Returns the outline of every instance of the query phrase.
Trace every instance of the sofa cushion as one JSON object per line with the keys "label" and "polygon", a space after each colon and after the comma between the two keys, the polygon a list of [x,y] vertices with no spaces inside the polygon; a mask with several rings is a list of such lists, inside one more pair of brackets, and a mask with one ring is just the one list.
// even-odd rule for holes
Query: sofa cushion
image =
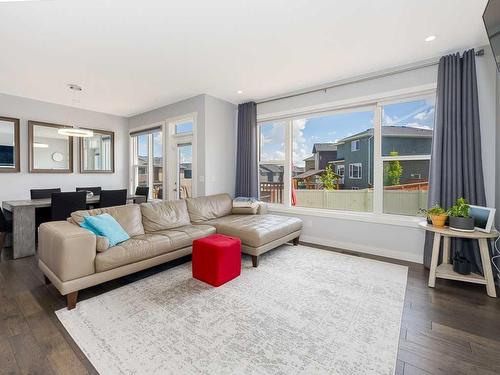
{"label": "sofa cushion", "polygon": [[79,226],[84,220],[85,216],[95,216],[107,213],[113,217],[127,233],[131,237],[137,236],[145,233],[142,222],[142,218],[140,206],[136,204],[131,204],[127,205],[93,209],[94,210],[82,210],[71,213],[71,219]]}
{"label": "sofa cushion", "polygon": [[198,222],[215,219],[221,217],[231,214],[232,208],[232,198],[227,194],[219,194],[210,196],[186,199],[187,207],[191,222]]}
{"label": "sofa cushion", "polygon": [[104,252],[97,254],[95,261],[96,272],[101,272],[128,264],[151,258],[159,255],[191,246],[194,239],[200,238],[215,233],[215,227],[206,225],[187,225],[173,229],[154,232],[137,236],[115,246],[110,248]]}
{"label": "sofa cushion", "polygon": [[166,201],[142,203],[140,207],[142,215],[142,220],[145,231],[147,233],[174,228],[190,224],[190,220],[185,200],[177,200],[175,201]]}
{"label": "sofa cushion", "polygon": [[[167,251],[163,251],[156,254],[153,251],[153,244],[145,238],[132,238],[123,242],[116,246],[112,247],[105,251],[97,253],[95,260],[95,266],[96,272],[101,272],[136,262],[153,257]],[[163,250],[167,250],[167,245],[161,249]]]}
{"label": "sofa cushion", "polygon": [[231,215],[204,222],[206,224],[216,227],[218,233],[230,236],[239,237],[244,245],[255,247],[261,246],[295,232],[301,230],[302,226],[302,221],[298,218],[276,215],[264,214],[266,215]]}

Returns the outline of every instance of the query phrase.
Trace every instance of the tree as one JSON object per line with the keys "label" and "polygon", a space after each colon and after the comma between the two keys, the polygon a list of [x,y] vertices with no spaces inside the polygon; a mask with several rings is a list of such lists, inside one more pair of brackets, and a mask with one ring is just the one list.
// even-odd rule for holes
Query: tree
{"label": "tree", "polygon": [[[400,185],[400,179],[403,173],[403,168],[400,162],[396,160],[397,161],[389,161],[384,167],[385,182],[385,186]],[[398,151],[392,151],[388,156],[398,156]]]}
{"label": "tree", "polygon": [[320,181],[322,182],[324,190],[335,190],[337,187],[337,182],[341,177],[341,176],[333,172],[332,167],[329,163],[325,169],[325,170],[320,176]]}

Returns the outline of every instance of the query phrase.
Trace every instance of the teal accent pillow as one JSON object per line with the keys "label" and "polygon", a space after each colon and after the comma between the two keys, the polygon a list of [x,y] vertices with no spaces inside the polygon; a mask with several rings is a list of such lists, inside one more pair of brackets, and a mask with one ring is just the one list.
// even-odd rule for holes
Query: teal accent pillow
{"label": "teal accent pillow", "polygon": [[87,223],[86,222],[84,218],[84,221],[79,224],[80,226],[81,227],[90,231],[96,235],[100,235],[100,233],[95,229]]}
{"label": "teal accent pillow", "polygon": [[116,220],[109,214],[105,213],[105,214],[93,216],[86,216],[84,220],[85,224],[91,227],[98,232],[98,235],[108,238],[109,244],[110,247],[114,246],[129,239],[130,237]]}

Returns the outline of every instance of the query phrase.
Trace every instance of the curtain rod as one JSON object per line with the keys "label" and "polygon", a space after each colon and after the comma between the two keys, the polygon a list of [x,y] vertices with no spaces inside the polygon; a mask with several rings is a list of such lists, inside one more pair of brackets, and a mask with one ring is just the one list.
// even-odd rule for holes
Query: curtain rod
{"label": "curtain rod", "polygon": [[[300,96],[323,91],[325,92],[330,89],[350,84],[357,83],[374,79],[381,78],[414,70],[438,65],[440,59],[432,59],[417,64],[404,66],[386,71],[380,71],[376,73],[371,73],[349,79],[341,80],[327,85],[327,86],[287,95],[256,101],[256,104],[262,104],[271,102]],[[482,48],[475,52],[475,56],[484,56],[484,49]]]}

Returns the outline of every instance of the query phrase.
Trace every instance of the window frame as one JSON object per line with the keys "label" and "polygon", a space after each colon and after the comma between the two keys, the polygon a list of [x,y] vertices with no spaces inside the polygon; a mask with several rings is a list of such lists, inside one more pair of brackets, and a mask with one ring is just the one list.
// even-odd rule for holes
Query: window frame
{"label": "window frame", "polygon": [[[356,139],[356,140],[351,141],[351,152],[355,152],[360,150],[360,139]],[[356,146],[353,150],[353,145],[357,145]]]}
{"label": "window frame", "polygon": [[[349,166],[349,179],[356,180],[361,180],[362,178],[362,163],[357,162],[355,163],[350,163]],[[358,176],[356,177],[354,177],[354,167],[357,167],[358,169]]]}
{"label": "window frame", "polygon": [[[360,99],[345,100],[338,103],[330,103],[318,106],[312,106],[308,108],[299,108],[292,111],[276,113],[257,117],[257,123],[258,130],[257,139],[259,193],[260,191],[260,126],[265,123],[276,122],[285,122],[285,161],[279,161],[279,166],[284,164],[284,195],[283,204],[270,204],[270,209],[277,212],[286,212],[303,213],[307,215],[323,217],[335,217],[364,221],[372,221],[375,216],[379,221],[397,225],[414,227],[422,219],[414,216],[398,215],[383,212],[383,200],[384,186],[383,165],[384,161],[397,160],[415,160],[430,159],[430,155],[392,156],[382,156],[382,108],[386,105],[421,100],[431,98],[436,102],[436,85],[435,83],[381,95],[374,95]],[[356,111],[361,111],[371,107],[374,111],[373,128],[374,132],[373,163],[373,212],[360,212],[300,207],[291,206],[291,168],[293,159],[292,148],[293,120]],[[278,164],[276,163],[266,162],[262,164]]]}

